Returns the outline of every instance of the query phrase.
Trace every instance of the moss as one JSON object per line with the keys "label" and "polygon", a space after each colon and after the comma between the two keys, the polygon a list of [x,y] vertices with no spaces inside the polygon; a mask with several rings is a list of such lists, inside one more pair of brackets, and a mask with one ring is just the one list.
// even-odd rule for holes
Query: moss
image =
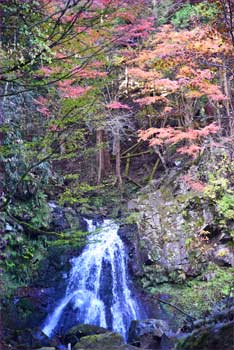
{"label": "moss", "polygon": [[106,329],[98,326],[92,325],[83,324],[79,324],[79,325],[73,327],[66,333],[64,337],[64,341],[66,344],[71,343],[72,347],[73,346],[83,337],[89,337],[87,336],[102,334],[108,332]]}
{"label": "moss", "polygon": [[84,337],[75,345],[75,349],[83,349],[108,350],[115,346],[119,346],[123,345],[124,341],[122,337],[122,336],[117,333],[108,333],[104,334],[92,335]]}
{"label": "moss", "polygon": [[172,197],[173,189],[169,187],[164,187],[166,186],[162,187],[161,186],[160,191],[161,195],[164,200],[166,201],[170,200],[174,200],[173,195]]}
{"label": "moss", "polygon": [[126,216],[124,220],[125,224],[134,224],[138,222],[139,218],[139,213],[137,212],[133,212],[131,213],[127,216]]}
{"label": "moss", "polygon": [[[155,282],[154,287],[147,287],[146,290],[153,294],[167,294],[171,296],[171,303],[176,305],[189,314],[192,314],[196,318],[202,317],[205,314],[211,310],[215,303],[216,303],[223,298],[230,296],[233,283],[233,276],[234,268],[220,268],[212,264],[211,264],[205,272],[201,276],[185,282],[182,284],[175,284],[165,283],[157,285]],[[178,314],[178,316],[183,318],[183,316]],[[171,311],[170,306],[168,310]]]}
{"label": "moss", "polygon": [[138,199],[140,204],[142,204],[142,202],[149,199],[149,195],[147,194],[142,194],[140,195],[139,195]]}
{"label": "moss", "polygon": [[[195,198],[195,193],[191,192],[187,192],[182,194],[177,195],[177,197],[176,198],[179,203],[186,203]],[[197,197],[197,194],[196,195]]]}
{"label": "moss", "polygon": [[229,350],[233,348],[233,322],[229,322],[231,323],[220,325],[219,327],[215,327],[209,326],[200,330],[195,331],[190,335],[184,339],[181,339],[177,344],[177,349],[183,350],[195,350],[216,349]]}
{"label": "moss", "polygon": [[54,347],[44,347],[40,348],[35,350],[56,350],[56,348]]}
{"label": "moss", "polygon": [[85,324],[79,324],[79,325],[72,327],[67,334],[71,334],[72,335],[77,334],[81,337],[80,338],[85,336],[98,334],[102,334],[107,332],[108,331],[104,328],[98,326]]}

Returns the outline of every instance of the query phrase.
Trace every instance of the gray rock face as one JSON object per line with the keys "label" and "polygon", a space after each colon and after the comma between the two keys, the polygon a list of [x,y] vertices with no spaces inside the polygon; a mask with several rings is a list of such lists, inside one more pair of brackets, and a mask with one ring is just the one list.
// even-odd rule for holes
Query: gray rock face
{"label": "gray rock face", "polygon": [[132,321],[129,331],[129,343],[133,345],[138,346],[144,349],[159,349],[164,338],[168,336],[170,332],[169,326],[166,321],[158,319],[149,319],[142,321]]}
{"label": "gray rock face", "polygon": [[137,225],[136,224],[126,225],[122,225],[119,229],[118,234],[121,238],[127,248],[128,256],[128,266],[130,271],[133,275],[137,276],[141,275],[143,271],[142,272],[141,260],[142,262],[141,253],[139,247],[139,238]]}
{"label": "gray rock face", "polygon": [[169,187],[154,188],[154,182],[147,187],[143,189],[137,198],[129,203],[129,209],[134,210],[138,212],[138,236],[140,253],[135,258],[141,257],[141,262],[144,268],[144,272],[149,278],[149,282],[145,281],[144,287],[148,287],[147,282],[150,286],[151,281],[155,283],[170,282],[183,282],[187,277],[196,276],[202,272],[211,258],[211,256],[221,261],[221,254],[223,262],[232,265],[233,263],[233,256],[225,247],[225,254],[220,253],[215,246],[210,245],[207,250],[208,243],[203,240],[204,236],[202,236],[207,229],[212,231],[214,216],[212,210],[199,194],[195,194],[186,189],[180,188],[175,192],[175,189]]}
{"label": "gray rock face", "polygon": [[190,254],[186,246],[186,241],[192,232],[187,232],[186,221],[182,213],[183,207],[175,197],[171,194],[169,189],[161,189],[154,192],[150,191],[147,193],[143,193],[138,199],[137,209],[139,213],[138,227],[140,235],[140,239],[141,251],[143,251],[144,263],[149,266],[145,268],[149,270],[153,264],[155,273],[154,279],[158,282],[165,281],[165,277],[170,278],[169,276],[171,272],[179,271],[182,279],[184,274],[196,274],[198,267],[190,264]]}

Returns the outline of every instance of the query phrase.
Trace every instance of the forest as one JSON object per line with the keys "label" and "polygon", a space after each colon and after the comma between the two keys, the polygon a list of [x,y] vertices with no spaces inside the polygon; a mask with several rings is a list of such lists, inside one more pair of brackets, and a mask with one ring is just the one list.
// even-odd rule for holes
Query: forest
{"label": "forest", "polygon": [[141,350],[234,350],[234,106],[234,0],[1,0],[0,5],[0,350]]}

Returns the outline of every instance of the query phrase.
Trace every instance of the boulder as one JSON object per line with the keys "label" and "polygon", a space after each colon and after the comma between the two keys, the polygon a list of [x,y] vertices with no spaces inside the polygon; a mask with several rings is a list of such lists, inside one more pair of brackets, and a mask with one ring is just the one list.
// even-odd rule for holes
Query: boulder
{"label": "boulder", "polygon": [[[106,348],[101,348],[104,350],[142,350],[138,347],[136,347],[128,344],[124,344],[120,346],[112,346],[110,345]],[[84,349],[79,349],[82,350],[93,350],[93,348],[86,348]]]}
{"label": "boulder", "polygon": [[54,347],[41,347],[43,348],[35,349],[36,350],[56,350],[56,348]]}
{"label": "boulder", "polygon": [[118,347],[118,349],[112,349],[115,350],[142,350],[138,347],[136,347],[129,344],[125,344],[122,346]]}
{"label": "boulder", "polygon": [[26,329],[22,330],[16,330],[9,332],[8,331],[8,335],[4,337],[5,342],[10,345],[15,349],[20,349],[29,350],[42,348],[51,348],[55,347],[58,343],[57,339],[51,339],[46,336],[41,330],[37,329]]}
{"label": "boulder", "polygon": [[79,324],[71,328],[63,337],[63,343],[65,344],[69,344],[70,342],[73,347],[82,337],[85,337],[94,335],[98,335],[103,334],[108,332],[108,330],[104,328],[98,326],[92,325],[83,324]]}
{"label": "boulder", "polygon": [[136,347],[129,344],[125,344],[117,347],[110,348],[109,350],[142,350],[138,347]]}
{"label": "boulder", "polygon": [[159,349],[162,342],[163,338],[167,337],[170,331],[169,327],[166,321],[158,319],[148,319],[143,321],[132,321],[129,332],[128,342],[133,345],[140,347],[144,349]]}
{"label": "boulder", "polygon": [[194,332],[179,341],[177,345],[176,349],[185,350],[206,350],[210,349],[215,350],[230,350],[234,348],[234,340],[233,335],[234,325],[234,321],[226,323],[221,323],[214,325],[206,326],[194,331]]}
{"label": "boulder", "polygon": [[114,332],[106,332],[108,333],[91,335],[83,337],[82,337],[80,341],[76,343],[74,349],[80,349],[84,350],[88,349],[89,350],[93,349],[98,350],[103,350],[120,349],[118,348],[124,345],[124,341],[123,337],[119,334]]}

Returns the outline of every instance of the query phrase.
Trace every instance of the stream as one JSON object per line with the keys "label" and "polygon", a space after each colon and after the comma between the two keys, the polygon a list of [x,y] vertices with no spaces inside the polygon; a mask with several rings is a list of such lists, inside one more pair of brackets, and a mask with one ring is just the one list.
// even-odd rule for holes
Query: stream
{"label": "stream", "polygon": [[76,257],[71,260],[72,266],[67,282],[66,292],[63,298],[59,300],[56,306],[46,319],[43,325],[43,332],[51,337],[61,325],[62,315],[69,304],[75,312],[77,323],[89,324],[104,327],[122,334],[125,339],[127,339],[128,330],[132,320],[140,319],[144,313],[139,303],[131,290],[131,281],[128,275],[126,261],[127,257],[124,245],[118,234],[119,225],[110,220],[105,220],[101,225],[93,224],[93,220],[86,220],[90,234],[88,239],[89,243],[78,258]]}

